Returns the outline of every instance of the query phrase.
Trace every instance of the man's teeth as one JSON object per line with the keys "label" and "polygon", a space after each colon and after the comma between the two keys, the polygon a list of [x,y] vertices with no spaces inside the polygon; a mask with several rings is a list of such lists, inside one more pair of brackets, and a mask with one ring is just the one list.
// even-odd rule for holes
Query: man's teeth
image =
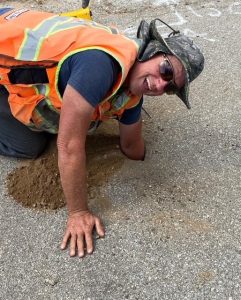
{"label": "man's teeth", "polygon": [[147,83],[149,91],[150,89],[151,91],[151,86],[150,82],[148,78],[146,78]]}

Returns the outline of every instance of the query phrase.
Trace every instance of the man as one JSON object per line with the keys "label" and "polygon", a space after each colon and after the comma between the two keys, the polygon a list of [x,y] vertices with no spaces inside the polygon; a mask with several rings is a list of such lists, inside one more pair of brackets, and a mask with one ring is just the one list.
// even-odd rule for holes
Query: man
{"label": "man", "polygon": [[91,213],[88,208],[86,185],[85,142],[90,125],[113,117],[119,121],[121,151],[128,157],[135,160],[145,160],[145,147],[141,132],[141,108],[143,95],[157,96],[166,93],[175,94],[190,108],[188,97],[189,83],[199,75],[203,69],[204,59],[200,51],[190,39],[174,30],[168,38],[164,39],[159,35],[156,25],[157,19],[148,24],[144,21],[140,23],[136,40],[131,40],[118,33],[117,29],[78,19],[74,19],[43,12],[35,12],[27,10],[2,9],[0,19],[0,121],[0,154],[17,157],[34,158],[41,154],[46,144],[49,133],[57,134],[58,160],[61,181],[67,204],[68,212],[67,226],[61,246],[63,250],[70,241],[70,256],[75,256],[76,250],[80,258],[86,253],[93,253],[93,240],[92,235],[94,228],[100,237],[104,237],[104,228],[99,218]]}

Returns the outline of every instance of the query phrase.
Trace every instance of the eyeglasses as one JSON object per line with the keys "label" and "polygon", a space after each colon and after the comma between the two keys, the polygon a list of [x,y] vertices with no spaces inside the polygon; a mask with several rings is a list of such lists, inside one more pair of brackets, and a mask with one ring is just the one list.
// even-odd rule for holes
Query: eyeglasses
{"label": "eyeglasses", "polygon": [[175,83],[174,70],[174,69],[170,61],[166,55],[164,53],[164,59],[160,64],[160,75],[163,80],[168,82],[164,89],[164,92],[170,95],[171,94],[176,94],[179,90],[179,89]]}

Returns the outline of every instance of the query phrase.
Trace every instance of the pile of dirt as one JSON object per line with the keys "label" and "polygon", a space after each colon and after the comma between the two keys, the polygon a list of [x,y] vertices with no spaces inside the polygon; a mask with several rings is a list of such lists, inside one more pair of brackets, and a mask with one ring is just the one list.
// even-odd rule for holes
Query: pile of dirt
{"label": "pile of dirt", "polygon": [[[8,175],[7,182],[8,193],[18,202],[27,207],[41,209],[47,209],[54,210],[62,207],[66,204],[60,180],[57,161],[57,154],[56,141],[43,156],[37,159],[29,161],[24,161],[24,164]],[[102,191],[102,187],[114,173],[119,170],[123,163],[124,157],[119,150],[119,137],[115,135],[97,134],[99,135],[88,136],[86,145],[87,159],[88,193],[90,204],[98,198],[102,198],[102,205],[108,205],[108,201]]]}
{"label": "pile of dirt", "polygon": [[65,205],[65,201],[62,189],[61,187],[60,178],[57,165],[57,151],[53,147],[52,150],[46,157],[42,157],[38,159],[32,161],[18,168],[8,175],[7,180],[7,184],[8,192],[16,201],[20,202],[24,206],[28,207],[52,209],[56,209],[61,207]]}

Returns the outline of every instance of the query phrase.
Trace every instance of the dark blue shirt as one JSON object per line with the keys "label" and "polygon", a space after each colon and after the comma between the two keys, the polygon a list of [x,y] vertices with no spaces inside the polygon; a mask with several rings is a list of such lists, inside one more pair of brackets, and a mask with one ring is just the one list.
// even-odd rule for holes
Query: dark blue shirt
{"label": "dark blue shirt", "polygon": [[[65,89],[68,83],[76,90],[95,108],[105,97],[117,80],[118,74],[120,71],[120,67],[116,60],[103,51],[97,50],[88,50],[86,51],[80,52],[73,55],[66,59],[60,69],[58,87],[61,95],[63,95]],[[136,107],[126,110],[119,121],[125,124],[133,124],[139,120],[141,113],[142,101],[136,106]]]}

